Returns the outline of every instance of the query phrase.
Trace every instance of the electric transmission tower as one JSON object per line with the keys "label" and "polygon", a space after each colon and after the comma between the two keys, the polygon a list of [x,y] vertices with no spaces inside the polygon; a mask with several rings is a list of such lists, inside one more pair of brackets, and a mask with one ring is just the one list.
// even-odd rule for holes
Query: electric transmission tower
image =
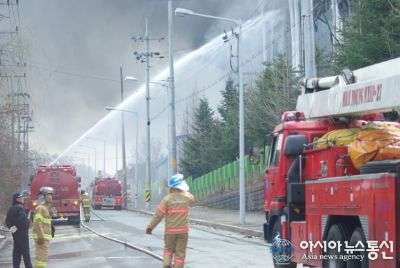
{"label": "electric transmission tower", "polygon": [[13,177],[20,180],[21,189],[27,187],[30,169],[29,148],[29,134],[33,131],[32,118],[31,97],[28,90],[26,75],[26,65],[24,57],[24,48],[21,41],[20,30],[20,23],[19,0],[1,0],[0,3],[0,114],[4,124],[4,129],[0,133],[2,137],[9,136],[9,156],[11,160],[10,169],[13,173]]}

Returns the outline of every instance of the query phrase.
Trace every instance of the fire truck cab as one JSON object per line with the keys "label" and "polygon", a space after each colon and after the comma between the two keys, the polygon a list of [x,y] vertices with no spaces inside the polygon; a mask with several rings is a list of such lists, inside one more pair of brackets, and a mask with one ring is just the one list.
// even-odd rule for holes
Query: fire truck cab
{"label": "fire truck cab", "polygon": [[295,267],[297,263],[315,267],[400,267],[399,255],[400,247],[400,159],[368,162],[358,169],[354,167],[349,155],[347,146],[331,146],[321,149],[316,148],[315,144],[323,135],[333,130],[360,128],[371,122],[384,120],[384,112],[391,111],[400,104],[400,59],[396,59],[351,72],[347,71],[341,76],[304,81],[303,91],[298,100],[296,111],[284,113],[280,124],[275,128],[264,182],[264,204],[266,220],[264,227],[264,237],[267,242],[274,243],[276,238],[291,242],[290,258],[283,262],[273,254],[276,267]]}

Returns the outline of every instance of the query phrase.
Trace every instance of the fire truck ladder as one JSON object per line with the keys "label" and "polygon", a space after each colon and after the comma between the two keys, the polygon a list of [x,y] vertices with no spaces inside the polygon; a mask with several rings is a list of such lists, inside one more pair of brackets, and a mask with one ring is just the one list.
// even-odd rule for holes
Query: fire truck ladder
{"label": "fire truck ladder", "polygon": [[346,69],[341,75],[332,77],[308,79],[304,81],[303,93],[298,97],[296,110],[304,113],[305,117],[310,119],[328,117],[338,117],[365,114],[367,113],[392,111],[400,106],[400,58],[391,60],[366,67],[352,72]]}

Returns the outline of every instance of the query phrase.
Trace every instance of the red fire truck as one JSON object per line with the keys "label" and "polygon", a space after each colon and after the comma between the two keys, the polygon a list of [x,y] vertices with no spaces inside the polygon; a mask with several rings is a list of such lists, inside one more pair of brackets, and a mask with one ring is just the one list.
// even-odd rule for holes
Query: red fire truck
{"label": "red fire truck", "polygon": [[122,209],[123,199],[121,182],[115,178],[107,178],[96,178],[94,183],[92,185],[92,205],[94,209],[101,209],[102,207],[111,208],[118,210]]}
{"label": "red fire truck", "polygon": [[[293,267],[301,263],[305,266],[322,267],[400,267],[400,160],[369,161],[357,169],[349,156],[349,146],[331,144],[322,149],[315,146],[321,137],[331,131],[361,128],[377,120],[382,120],[387,113],[400,106],[400,58],[391,60],[354,71],[344,70],[340,76],[305,80],[297,104],[296,111],[284,113],[280,124],[275,127],[268,164],[265,175],[265,191],[264,202],[266,221],[264,225],[264,237],[271,244],[274,263],[276,267]],[[286,254],[290,258],[279,258]]]}
{"label": "red fire truck", "polygon": [[53,205],[57,212],[57,217],[54,221],[67,221],[73,224],[79,224],[80,220],[80,208],[79,197],[80,199],[79,191],[80,177],[77,177],[76,171],[74,167],[69,165],[54,165],[50,166],[39,166],[36,170],[35,174],[32,178],[31,183],[31,191],[33,202],[33,207],[37,206],[37,196],[41,187],[47,186],[54,188],[53,201]]}

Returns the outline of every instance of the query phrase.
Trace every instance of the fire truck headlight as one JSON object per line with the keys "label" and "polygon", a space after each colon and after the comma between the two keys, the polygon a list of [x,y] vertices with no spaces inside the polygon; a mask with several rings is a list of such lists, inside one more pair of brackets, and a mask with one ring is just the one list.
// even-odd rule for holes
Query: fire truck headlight
{"label": "fire truck headlight", "polygon": [[78,205],[78,201],[76,200],[72,203],[74,203],[74,205]]}

